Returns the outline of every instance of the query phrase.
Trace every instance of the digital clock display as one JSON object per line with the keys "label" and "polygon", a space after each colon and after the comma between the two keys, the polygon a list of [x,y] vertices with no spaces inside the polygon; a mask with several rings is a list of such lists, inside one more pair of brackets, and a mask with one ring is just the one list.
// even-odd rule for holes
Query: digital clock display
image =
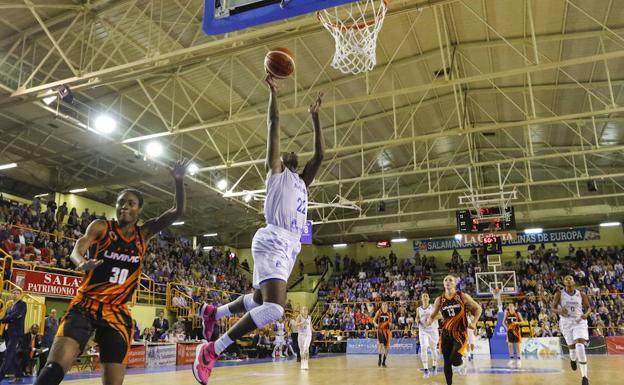
{"label": "digital clock display", "polygon": [[489,237],[487,236],[482,238],[483,246],[484,253],[487,255],[498,254],[502,254],[502,241],[500,237]]}

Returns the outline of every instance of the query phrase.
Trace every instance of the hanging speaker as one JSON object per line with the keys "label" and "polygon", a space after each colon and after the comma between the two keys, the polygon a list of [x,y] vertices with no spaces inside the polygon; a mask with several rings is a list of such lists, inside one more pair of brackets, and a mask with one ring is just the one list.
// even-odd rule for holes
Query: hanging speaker
{"label": "hanging speaker", "polygon": [[598,191],[596,181],[594,180],[589,180],[587,183],[587,187],[589,192],[594,192]]}

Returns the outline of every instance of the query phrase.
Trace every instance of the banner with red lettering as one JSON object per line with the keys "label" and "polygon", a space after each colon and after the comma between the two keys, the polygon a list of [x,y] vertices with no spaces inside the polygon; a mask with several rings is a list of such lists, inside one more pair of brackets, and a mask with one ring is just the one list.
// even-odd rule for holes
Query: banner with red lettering
{"label": "banner with red lettering", "polygon": [[132,344],[128,359],[127,368],[145,368],[146,359],[146,350],[144,344]]}
{"label": "banner with red lettering", "polygon": [[82,282],[83,278],[79,276],[73,276],[41,271],[35,271],[16,268],[12,270],[11,281],[27,293],[39,294],[51,297],[71,298],[76,296],[78,288]]}
{"label": "banner with red lettering", "polygon": [[182,343],[177,343],[177,354],[176,365],[188,365],[194,363],[196,353],[196,349],[200,342],[186,342]]}
{"label": "banner with red lettering", "polygon": [[605,338],[607,347],[608,354],[624,354],[624,336],[610,336]]}

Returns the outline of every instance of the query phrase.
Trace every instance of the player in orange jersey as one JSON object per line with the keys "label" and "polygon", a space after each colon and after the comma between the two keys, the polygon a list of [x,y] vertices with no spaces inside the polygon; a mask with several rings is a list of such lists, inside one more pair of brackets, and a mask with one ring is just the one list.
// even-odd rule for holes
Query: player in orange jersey
{"label": "player in orange jersey", "polygon": [[378,366],[386,367],[386,361],[392,337],[390,326],[392,322],[392,313],[388,309],[388,304],[384,302],[376,313],[373,320],[374,323],[377,327],[377,337],[379,357],[378,362]]}
{"label": "player in orange jersey", "polygon": [[[185,204],[185,199],[183,179],[188,165],[186,161],[176,163],[171,172],[175,182],[175,205],[158,217],[147,221],[141,226],[137,225],[143,206],[143,196],[138,190],[125,189],[118,195],[116,205],[116,220],[95,220],[88,227],[85,234],[76,243],[70,257],[78,269],[86,273],[77,295],[71,302],[61,322],[46,364],[35,381],[35,385],[59,385],[65,374],[74,364],[93,333],[100,348],[100,361],[102,365],[102,384],[107,385],[122,385],[134,327],[127,303],[132,297],[141,276],[141,263],[150,239],[183,215]],[[87,251],[90,258],[85,258]]]}
{"label": "player in orange jersey", "polygon": [[514,344],[516,354],[517,366],[521,366],[521,329],[520,324],[523,320],[522,316],[515,308],[514,304],[510,303],[504,317],[504,322],[503,322],[507,329],[507,340],[510,360],[508,365],[513,365],[514,361]]}
{"label": "player in orange jersey", "polygon": [[[470,295],[463,293],[456,289],[457,282],[455,276],[449,275],[444,278],[444,284],[445,292],[436,299],[431,313],[427,320],[427,325],[431,325],[441,311],[443,319],[440,348],[444,359],[444,372],[447,385],[451,385],[453,373],[452,366],[462,366],[463,362],[462,358],[466,350],[468,343],[468,329],[476,329],[476,324],[482,312],[482,308]],[[468,324],[466,313],[468,309],[474,316],[472,324]]]}

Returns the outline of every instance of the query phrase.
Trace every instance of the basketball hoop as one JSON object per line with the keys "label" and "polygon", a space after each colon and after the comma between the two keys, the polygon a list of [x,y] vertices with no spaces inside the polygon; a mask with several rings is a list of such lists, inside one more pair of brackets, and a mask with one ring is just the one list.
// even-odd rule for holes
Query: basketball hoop
{"label": "basketball hoop", "polygon": [[349,73],[356,74],[372,70],[376,64],[376,48],[378,35],[382,27],[388,4],[388,0],[362,0],[340,7],[336,7],[317,12],[317,17],[326,29],[331,33],[335,40],[336,51],[331,66],[345,74]]}

